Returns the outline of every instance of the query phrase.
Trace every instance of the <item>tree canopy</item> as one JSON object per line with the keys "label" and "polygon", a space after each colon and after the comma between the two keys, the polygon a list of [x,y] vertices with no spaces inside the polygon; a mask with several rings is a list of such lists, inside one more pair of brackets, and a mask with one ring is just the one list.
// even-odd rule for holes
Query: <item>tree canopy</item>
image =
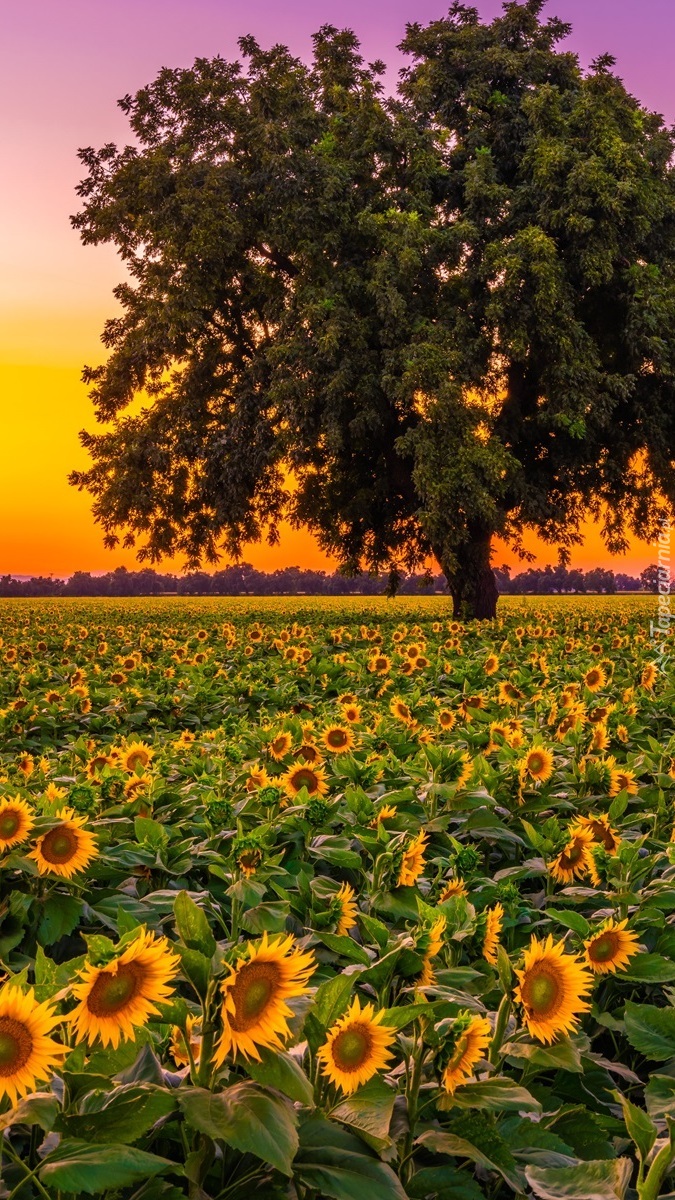
{"label": "tree canopy", "polygon": [[73,221],[85,243],[113,242],[124,260],[129,278],[115,289],[122,313],[105,324],[107,362],[86,374],[102,432],[82,435],[93,465],[71,479],[90,491],[108,543],[142,541],[140,556],[153,561],[178,551],[193,568],[275,530],[282,517],[309,527],[348,571],[389,569],[393,580],[435,556],[449,583],[458,615],[494,616],[497,594],[489,555],[496,533],[521,549],[524,530],[534,529],[566,558],[588,512],[601,519],[607,547],[620,553],[631,531],[654,537],[664,510],[675,504],[675,200],[672,133],[627,92],[605,55],[584,73],[575,55],[559,48],[570,27],[542,16],[543,0],[526,0],[485,24],[475,8],[456,2],[442,21],[408,26],[402,47],[411,58],[395,98],[383,95],[383,63],[363,64],[355,34],[326,25],[315,35],[313,61],[305,65],[281,45],[265,51],[251,38],[240,39],[242,62],[198,59],[191,69],[163,70],[152,84],[120,102],[135,135],[132,145],[80,151],[88,175],[78,188],[84,205]]}

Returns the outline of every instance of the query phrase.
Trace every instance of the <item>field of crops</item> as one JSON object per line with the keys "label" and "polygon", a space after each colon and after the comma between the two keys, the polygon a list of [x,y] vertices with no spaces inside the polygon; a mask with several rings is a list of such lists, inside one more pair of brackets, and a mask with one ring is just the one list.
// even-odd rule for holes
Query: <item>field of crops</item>
{"label": "field of crops", "polygon": [[649,638],[656,598],[503,600],[496,623],[460,626],[443,599],[165,600],[156,601],[6,601],[0,607],[0,1196],[6,1200],[101,1195],[137,1200],[282,1200],[474,1200],[534,1196],[547,1200],[656,1200],[675,1189],[675,680]]}

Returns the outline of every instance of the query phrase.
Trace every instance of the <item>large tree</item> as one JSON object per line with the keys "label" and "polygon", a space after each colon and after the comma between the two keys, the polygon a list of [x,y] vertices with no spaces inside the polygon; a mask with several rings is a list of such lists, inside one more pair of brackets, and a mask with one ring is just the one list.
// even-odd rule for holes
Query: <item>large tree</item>
{"label": "large tree", "polygon": [[123,313],[106,324],[107,363],[87,373],[103,433],[82,435],[94,462],[72,480],[90,490],[109,545],[141,536],[145,558],[183,551],[191,565],[216,559],[221,546],[232,556],[284,517],[309,526],[349,570],[413,568],[433,553],[446,575],[458,615],[493,617],[497,598],[489,554],[496,533],[517,547],[528,527],[567,553],[588,511],[602,519],[607,547],[620,552],[630,530],[653,537],[663,510],[675,503],[675,195],[670,131],[628,94],[604,57],[584,74],[575,56],[557,48],[569,27],[542,17],[543,0],[506,4],[502,18],[485,25],[475,9],[456,3],[445,20],[408,28],[403,47],[413,58],[395,100],[385,99],[378,81],[383,64],[363,65],[354,35],[325,26],[316,36],[313,63],[305,66],[281,46],[265,53],[250,37],[239,43],[246,65],[199,59],[191,70],[163,70],[153,84],[122,102],[136,139],[131,147],[84,151],[83,211],[73,220],[85,242],[116,243],[131,277],[116,290]]}

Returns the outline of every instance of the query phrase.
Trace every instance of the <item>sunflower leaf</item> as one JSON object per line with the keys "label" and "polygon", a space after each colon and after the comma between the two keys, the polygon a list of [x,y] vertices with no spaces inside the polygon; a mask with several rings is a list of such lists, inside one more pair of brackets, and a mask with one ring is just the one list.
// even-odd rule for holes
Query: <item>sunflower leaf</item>
{"label": "sunflower leaf", "polygon": [[675,1054],[675,1008],[657,1008],[652,1005],[629,1002],[626,1003],[624,1018],[626,1035],[631,1046],[649,1059],[661,1061],[672,1058]]}
{"label": "sunflower leaf", "polygon": [[434,1152],[460,1158],[467,1158],[489,1171],[498,1172],[515,1191],[523,1191],[522,1175],[506,1143],[494,1133],[489,1140],[489,1147],[482,1148],[462,1136],[453,1133],[432,1129],[426,1131],[417,1138],[417,1143]]}
{"label": "sunflower leaf", "polygon": [[627,1157],[613,1160],[587,1161],[571,1167],[541,1168],[527,1165],[525,1172],[527,1180],[536,1196],[543,1200],[588,1200],[589,1196],[596,1200],[624,1200],[634,1166]]}
{"label": "sunflower leaf", "polygon": [[41,917],[37,933],[38,942],[43,946],[48,946],[52,945],[73,931],[78,924],[83,907],[83,901],[75,897],[59,893],[47,898],[41,905]]}
{"label": "sunflower leaf", "polygon": [[316,1190],[318,1194],[338,1200],[363,1200],[364,1195],[370,1200],[407,1200],[402,1185],[392,1170],[368,1151],[362,1140],[333,1122],[321,1117],[312,1117],[300,1126],[300,1145],[294,1165],[294,1175],[305,1187]]}
{"label": "sunflower leaf", "polygon": [[120,1143],[97,1146],[81,1141],[69,1140],[61,1142],[57,1148],[41,1166],[38,1173],[41,1181],[55,1190],[93,1195],[100,1194],[110,1189],[126,1187],[166,1171],[183,1175],[179,1164],[153,1154]]}
{"label": "sunflower leaf", "polygon": [[454,1105],[461,1108],[480,1109],[491,1111],[509,1111],[541,1113],[543,1105],[525,1088],[517,1085],[513,1080],[503,1077],[496,1077],[492,1079],[468,1082],[457,1087],[452,1097]]}
{"label": "sunflower leaf", "polygon": [[186,891],[181,891],[177,896],[174,906],[174,912],[177,930],[186,947],[202,954],[207,958],[211,959],[216,949],[216,941],[212,933],[205,913],[194,901]]}
{"label": "sunflower leaf", "polygon": [[657,1129],[647,1112],[635,1105],[618,1091],[614,1091],[613,1095],[622,1108],[625,1123],[629,1134],[636,1146],[641,1160],[644,1164],[647,1159],[657,1137]]}
{"label": "sunflower leaf", "polygon": [[342,957],[367,967],[371,965],[371,959],[366,950],[350,937],[320,932],[315,936],[329,949]]}
{"label": "sunflower leaf", "polygon": [[376,1075],[352,1095],[343,1099],[331,1111],[330,1117],[351,1128],[375,1150],[379,1152],[392,1144],[389,1131],[395,1100],[395,1092],[380,1077]]}
{"label": "sunflower leaf", "polygon": [[552,908],[547,908],[545,911],[546,916],[576,933],[581,937],[588,938],[591,931],[591,927],[589,923],[583,915],[575,911],[559,910]]}
{"label": "sunflower leaf", "polygon": [[19,1101],[17,1105],[0,1116],[0,1132],[14,1125],[37,1125],[46,1132],[50,1132],[54,1127],[59,1111],[59,1103],[56,1097],[50,1092],[38,1092],[30,1095]]}
{"label": "sunflower leaf", "polygon": [[188,948],[176,942],[172,947],[180,957],[181,963],[181,971],[185,977],[192,985],[200,999],[204,1000],[207,993],[211,969],[211,960],[199,951]]}
{"label": "sunflower leaf", "polygon": [[297,1060],[289,1052],[277,1051],[260,1048],[261,1062],[252,1061],[245,1063],[245,1069],[253,1080],[268,1087],[271,1087],[293,1100],[305,1105],[311,1105],[313,1101],[313,1089],[310,1081]]}
{"label": "sunflower leaf", "polygon": [[289,1102],[268,1092],[254,1083],[244,1082],[235,1084],[217,1095],[196,1087],[178,1094],[179,1103],[187,1122],[198,1131],[215,1140],[220,1140],[242,1152],[252,1154],[273,1166],[287,1176],[291,1176],[293,1159],[298,1146],[297,1117]]}
{"label": "sunflower leaf", "polygon": [[618,980],[626,979],[634,982],[663,983],[675,980],[675,962],[658,954],[644,953],[638,953],[631,958],[630,962],[622,972],[617,975]]}
{"label": "sunflower leaf", "polygon": [[78,1139],[97,1143],[124,1142],[134,1142],[146,1133],[161,1119],[173,1111],[176,1106],[176,1097],[168,1089],[146,1084],[120,1085],[112,1092],[98,1090],[90,1093],[82,1101],[80,1113],[62,1117],[57,1123],[58,1132]]}

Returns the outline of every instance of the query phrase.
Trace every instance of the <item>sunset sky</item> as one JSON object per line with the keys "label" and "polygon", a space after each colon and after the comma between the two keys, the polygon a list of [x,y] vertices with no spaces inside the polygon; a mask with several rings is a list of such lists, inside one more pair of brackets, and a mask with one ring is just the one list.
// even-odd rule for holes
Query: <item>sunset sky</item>
{"label": "sunset sky", "polygon": [[[402,59],[396,50],[407,20],[425,21],[445,14],[449,3],[437,0],[251,0],[245,5],[224,0],[24,0],[4,9],[1,61],[3,186],[0,190],[0,573],[69,575],[74,569],[105,570],[136,563],[132,554],[105,551],[89,510],[89,499],[67,485],[67,472],[87,461],[76,436],[83,426],[93,426],[90,404],[80,378],[82,365],[103,360],[99,336],[105,318],[115,311],[111,290],[123,273],[113,248],[83,248],[67,217],[78,208],[74,188],[81,175],[76,148],[127,139],[126,122],[115,100],[149,82],[162,66],[188,66],[196,56],[237,57],[237,37],[252,32],[264,45],[282,41],[301,57],[310,54],[310,34],[326,22],[355,28],[367,59],[384,58],[392,67],[388,81],[393,86]],[[672,69],[675,16],[674,0],[552,0],[547,11],[575,24],[570,43],[585,64],[604,50],[613,53],[627,86],[647,105],[675,121],[675,76]],[[309,535],[286,532],[280,547],[253,546],[246,557],[258,567],[329,565]],[[651,546],[637,542],[625,559],[613,563],[618,569],[638,571],[656,557]],[[609,562],[591,528],[584,547],[574,555],[575,566]],[[482,16],[493,17],[501,8],[500,0],[478,0]],[[544,549],[541,561],[551,560],[554,552]],[[500,551],[497,563],[511,558]]]}

